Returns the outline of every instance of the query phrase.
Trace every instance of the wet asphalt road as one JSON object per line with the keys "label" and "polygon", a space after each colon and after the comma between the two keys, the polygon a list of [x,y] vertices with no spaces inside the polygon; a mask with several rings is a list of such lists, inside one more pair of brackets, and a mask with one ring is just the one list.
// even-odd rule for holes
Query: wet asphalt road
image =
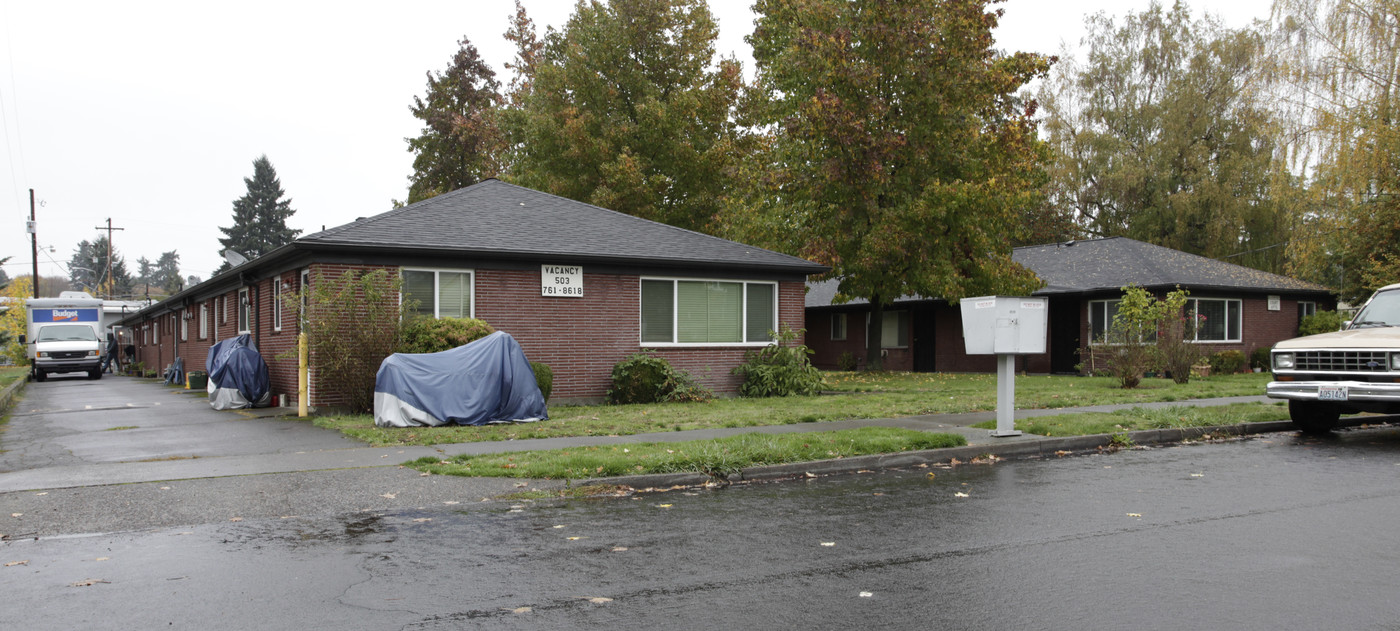
{"label": "wet asphalt road", "polygon": [[[186,525],[9,541],[0,548],[0,588],[6,596],[6,628],[358,629],[557,628],[663,629],[735,628],[1162,629],[1400,629],[1400,554],[1389,542],[1400,514],[1400,430],[1352,429],[1322,440],[1277,433],[1246,440],[1053,459],[873,473],[703,491],[681,490],[608,499],[507,503],[424,496],[421,506],[250,518],[220,517]],[[127,485],[137,492],[162,493],[211,481]]]}

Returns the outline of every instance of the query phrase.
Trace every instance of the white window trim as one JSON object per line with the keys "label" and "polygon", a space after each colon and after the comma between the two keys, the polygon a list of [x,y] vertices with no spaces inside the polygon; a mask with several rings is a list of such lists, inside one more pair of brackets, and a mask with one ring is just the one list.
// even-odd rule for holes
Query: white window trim
{"label": "white window trim", "polygon": [[[1226,323],[1224,328],[1226,339],[1216,340],[1206,340],[1200,339],[1200,326],[1196,330],[1192,342],[1203,344],[1219,344],[1242,343],[1244,326],[1243,309],[1243,301],[1239,299],[1221,298],[1188,298],[1186,308],[1193,314],[1198,313],[1198,301],[1226,302]],[[1229,320],[1232,310],[1238,313],[1239,323],[1239,338],[1229,338]]]}
{"label": "white window trim", "polygon": [[[774,324],[775,333],[781,326],[780,301],[780,284],[776,281],[754,281],[733,279],[682,277],[641,276],[637,284],[638,309],[637,314],[637,338],[641,347],[648,348],[692,348],[753,347],[758,348],[775,345],[777,340],[755,341],[747,341],[748,284],[772,285]],[[697,282],[732,283],[740,284],[743,301],[740,318],[740,332],[745,341],[739,342],[677,342],[678,327],[676,320],[679,316],[678,293],[675,283],[683,281]],[[642,281],[669,281],[673,283],[672,300],[672,342],[640,342],[642,333],[641,320],[642,315],[641,292]]]}
{"label": "white window trim", "polygon": [[198,339],[208,339],[208,335],[209,331],[208,326],[208,320],[209,310],[208,303],[200,303],[199,308],[199,314]]}
{"label": "white window trim", "polygon": [[[433,318],[440,318],[440,302],[437,298],[441,295],[440,284],[440,273],[449,273],[470,274],[470,281],[468,291],[468,298],[470,306],[469,318],[475,318],[475,311],[477,304],[475,293],[475,284],[478,276],[474,268],[438,268],[416,267],[404,267],[399,269],[401,280],[404,272],[434,272],[434,293]],[[401,286],[399,294],[400,305],[402,305],[405,292]]]}
{"label": "white window trim", "polygon": [[[849,330],[848,314],[844,312],[831,314],[831,326],[830,337],[831,341],[844,341],[848,340]],[[841,337],[836,337],[836,323],[839,319],[841,323]]]}
{"label": "white window trim", "polygon": [[188,341],[189,319],[192,315],[188,310],[184,310],[179,314],[180,326],[180,342]]}
{"label": "white window trim", "polygon": [[[1317,314],[1317,301],[1298,301],[1298,312],[1301,314],[1299,318]],[[1307,309],[1303,305],[1311,305]],[[1309,311],[1311,313],[1303,313]]]}
{"label": "white window trim", "polygon": [[273,279],[273,299],[272,310],[273,332],[281,332],[283,327],[282,318],[283,309],[282,304],[283,283],[280,277]]}
{"label": "white window trim", "polygon": [[252,329],[252,310],[250,289],[246,287],[238,289],[238,300],[237,314],[238,322],[235,324],[239,334],[250,334]]}

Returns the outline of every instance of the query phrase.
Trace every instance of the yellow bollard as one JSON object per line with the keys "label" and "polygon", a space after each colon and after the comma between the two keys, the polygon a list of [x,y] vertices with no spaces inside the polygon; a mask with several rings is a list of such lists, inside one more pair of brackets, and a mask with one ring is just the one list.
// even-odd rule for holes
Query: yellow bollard
{"label": "yellow bollard", "polygon": [[306,333],[302,332],[298,336],[298,417],[306,417],[308,413],[308,367],[308,343]]}

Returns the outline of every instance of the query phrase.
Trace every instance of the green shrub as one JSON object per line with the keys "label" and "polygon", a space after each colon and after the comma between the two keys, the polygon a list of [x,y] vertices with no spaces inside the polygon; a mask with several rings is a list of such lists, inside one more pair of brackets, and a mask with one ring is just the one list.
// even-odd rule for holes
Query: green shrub
{"label": "green shrub", "polygon": [[1336,331],[1341,329],[1343,321],[1341,315],[1335,311],[1319,311],[1314,314],[1301,318],[1299,325],[1299,335],[1305,336]]}
{"label": "green shrub", "polygon": [[858,367],[858,360],[854,354],[846,350],[839,355],[837,363],[839,370],[849,372],[855,371]]}
{"label": "green shrub", "polygon": [[743,377],[740,394],[746,397],[763,397],[817,394],[823,385],[823,379],[819,370],[811,365],[809,357],[813,352],[805,345],[783,346],[784,343],[795,341],[804,330],[793,331],[784,324],[784,331],[774,334],[777,344],[746,352],[744,363],[734,368],[731,373]]}
{"label": "green shrub", "polygon": [[612,372],[612,387],[608,393],[608,402],[616,404],[649,403],[668,401],[703,401],[712,397],[712,393],[696,383],[686,372],[676,370],[664,359],[647,350],[630,355],[616,364]]}
{"label": "green shrub", "polygon": [[1218,352],[1210,356],[1208,362],[1211,368],[1212,374],[1228,375],[1238,373],[1244,368],[1246,362],[1246,358],[1243,352],[1235,350],[1228,350]]}
{"label": "green shrub", "polygon": [[553,373],[551,368],[545,364],[537,362],[529,362],[534,374],[536,382],[545,400],[549,399],[552,392],[553,378]]}
{"label": "green shrub", "polygon": [[1271,368],[1271,347],[1257,347],[1250,352],[1250,368],[1259,368],[1263,370],[1267,370]]}
{"label": "green shrub", "polygon": [[427,316],[417,316],[409,319],[404,327],[403,336],[398,352],[409,353],[434,353],[453,349],[491,334],[496,330],[483,320],[466,318],[435,318]]}

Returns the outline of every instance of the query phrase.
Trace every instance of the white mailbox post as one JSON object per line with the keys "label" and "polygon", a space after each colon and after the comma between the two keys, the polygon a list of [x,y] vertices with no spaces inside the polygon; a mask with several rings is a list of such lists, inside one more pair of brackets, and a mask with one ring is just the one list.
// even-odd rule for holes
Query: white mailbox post
{"label": "white mailbox post", "polygon": [[1013,436],[1022,434],[1014,429],[1014,401],[1015,355],[1046,353],[1047,311],[1047,299],[1034,297],[987,296],[962,299],[960,303],[966,351],[970,355],[996,354],[998,382],[997,391],[997,428],[991,432],[992,436]]}

